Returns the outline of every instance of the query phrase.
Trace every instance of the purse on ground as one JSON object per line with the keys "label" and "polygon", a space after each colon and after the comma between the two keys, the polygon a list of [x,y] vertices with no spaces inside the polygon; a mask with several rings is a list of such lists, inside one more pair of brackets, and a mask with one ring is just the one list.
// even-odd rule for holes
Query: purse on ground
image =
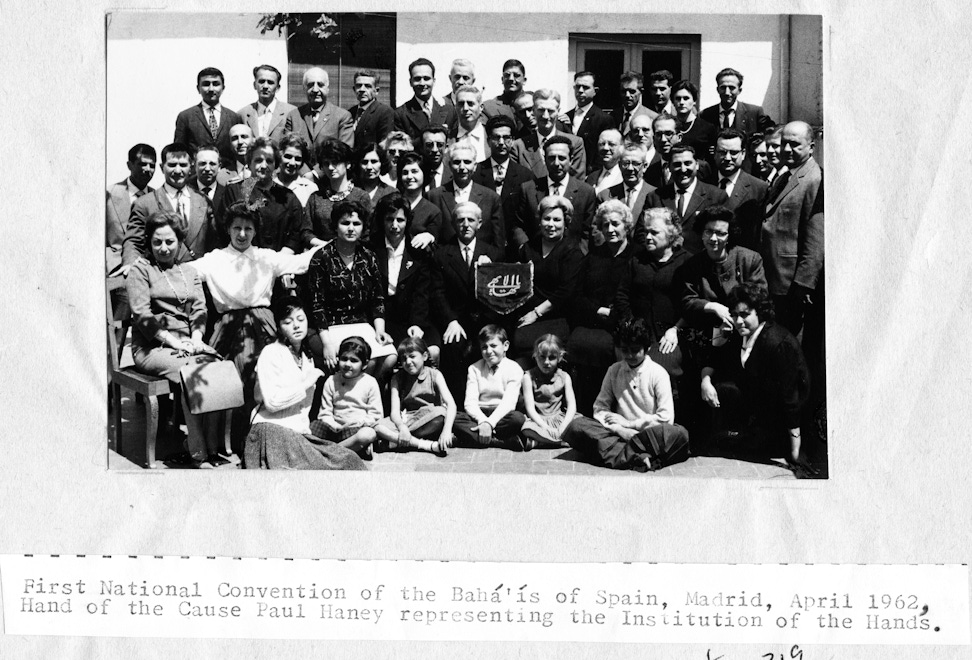
{"label": "purse on ground", "polygon": [[232,361],[220,360],[222,361],[202,361],[182,367],[179,372],[190,411],[194,414],[211,412],[236,408],[244,404],[243,385],[238,371]]}

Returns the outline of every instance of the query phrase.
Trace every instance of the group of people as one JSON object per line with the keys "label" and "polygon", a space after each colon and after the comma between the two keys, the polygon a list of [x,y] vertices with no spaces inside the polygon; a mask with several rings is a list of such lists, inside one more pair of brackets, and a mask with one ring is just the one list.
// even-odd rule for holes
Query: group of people
{"label": "group of people", "polygon": [[[647,77],[629,71],[619,78],[623,107],[606,111],[595,105],[599,80],[586,70],[574,75],[575,107],[563,114],[560,95],[547,87],[525,92],[526,68],[515,58],[503,64],[501,95],[484,100],[471,61],[455,59],[450,70],[451,95],[435,99],[435,64],[421,57],[407,68],[414,97],[393,109],[377,100],[380,76],[360,69],[352,80],[358,103],[347,111],[330,103],[328,74],[314,67],[302,76],[308,103],[295,108],[276,98],[283,75],[269,64],[253,69],[257,100],[235,113],[219,104],[225,77],[210,67],[196,77],[201,103],[178,114],[173,142],[160,151],[164,185],[150,189],[158,157],[151,145],[137,144],[128,154],[129,177],[109,189],[107,199],[108,276],[120,282],[112,296],[117,318],[131,316],[133,357],[138,370],[167,379],[180,391],[179,371],[185,364],[222,358],[234,361],[243,383],[245,405],[232,414],[233,450],[247,468],[360,468],[375,448],[445,453],[452,447],[501,446],[518,451],[569,445],[594,462],[615,468],[649,470],[685,459],[690,453],[728,447],[784,456],[798,472],[811,470],[800,447],[812,387],[823,388],[823,174],[813,157],[814,129],[800,120],[776,126],[760,107],[739,101],[744,75],[726,68],[716,76],[719,103],[699,111],[699,88],[662,70]],[[475,269],[486,262],[532,263],[532,297],[504,315],[475,294]],[[217,452],[218,416],[193,416],[182,393],[190,465],[207,469],[229,460]]]}

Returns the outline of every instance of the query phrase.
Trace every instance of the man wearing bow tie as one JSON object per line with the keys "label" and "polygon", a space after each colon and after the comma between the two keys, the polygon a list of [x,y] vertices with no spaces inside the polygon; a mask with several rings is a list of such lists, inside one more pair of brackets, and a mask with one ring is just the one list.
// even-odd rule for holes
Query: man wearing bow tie
{"label": "man wearing bow tie", "polygon": [[308,102],[291,112],[289,119],[293,128],[293,132],[301,136],[307,141],[311,155],[316,154],[320,146],[329,138],[335,138],[353,147],[354,143],[354,123],[349,112],[328,101],[329,89],[329,78],[327,72],[317,66],[304,72],[303,83]]}
{"label": "man wearing bow tie", "polygon": [[496,192],[499,196],[506,234],[503,238],[503,246],[509,241],[509,233],[512,228],[510,220],[514,217],[516,205],[516,197],[522,184],[534,178],[532,172],[510,158],[510,152],[516,127],[515,122],[505,115],[498,115],[489,119],[486,124],[486,132],[490,147],[490,158],[478,165],[473,175],[474,182]]}

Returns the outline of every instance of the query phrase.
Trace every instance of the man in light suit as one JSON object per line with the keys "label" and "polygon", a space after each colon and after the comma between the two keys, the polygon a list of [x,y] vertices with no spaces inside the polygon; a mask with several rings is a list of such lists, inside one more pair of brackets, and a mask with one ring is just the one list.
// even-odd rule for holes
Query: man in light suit
{"label": "man in light suit", "polygon": [[541,199],[552,194],[560,195],[570,200],[574,208],[572,220],[566,230],[566,235],[580,242],[585,254],[591,231],[591,225],[597,203],[593,187],[573,176],[570,167],[572,149],[583,149],[583,145],[576,145],[564,135],[550,136],[544,145],[545,174],[523,183],[520,189],[512,231],[514,239],[507,252],[512,252],[535,236],[539,230],[538,205]]}
{"label": "man in light suit", "polygon": [[122,259],[125,267],[129,267],[139,258],[147,255],[149,251],[145,235],[145,223],[148,217],[158,211],[176,212],[187,220],[187,233],[176,262],[188,261],[199,257],[213,247],[214,237],[210,229],[213,225],[211,204],[209,199],[187,185],[190,172],[190,152],[187,145],[172,143],[162,150],[162,169],[165,179],[163,186],[153,192],[139,197],[132,206],[122,250]]}
{"label": "man in light suit", "polygon": [[225,232],[221,222],[222,218],[215,214],[215,210],[222,207],[221,203],[226,187],[218,182],[218,174],[220,170],[218,149],[213,145],[205,145],[197,150],[194,159],[194,173],[189,179],[189,185],[209,200],[214,211],[213,226],[209,229],[215,232],[213,240],[214,246],[218,247],[228,244],[228,236],[224,236]]}
{"label": "man in light suit", "polygon": [[473,176],[473,181],[499,194],[506,235],[502,236],[502,244],[506,245],[512,225],[511,219],[515,216],[516,199],[522,184],[533,179],[533,172],[517,163],[509,156],[517,124],[506,115],[498,115],[489,119],[485,125],[491,149],[491,154],[488,160],[479,164]]}
{"label": "man in light suit", "polygon": [[474,65],[469,59],[454,59],[450,71],[449,78],[452,88],[452,92],[442,98],[443,105],[451,105],[458,110],[458,92],[460,87],[467,86],[475,86],[476,77]]}
{"label": "man in light suit", "polygon": [[173,143],[186,145],[192,153],[200,146],[213,142],[217,144],[223,157],[229,159],[233,158],[229,137],[229,127],[244,122],[238,114],[220,105],[219,100],[225,88],[224,76],[219,69],[210,67],[202,69],[197,75],[197,90],[202,98],[201,103],[184,110],[177,115]]}
{"label": "man in light suit", "polygon": [[454,107],[443,105],[431,96],[435,83],[435,67],[427,58],[420,58],[409,64],[409,82],[415,96],[395,109],[395,129],[405,132],[415,141],[419,140],[424,129],[431,125],[443,125],[448,133],[452,132],[458,121]]}
{"label": "man in light suit", "polygon": [[477,165],[475,158],[475,148],[464,139],[449,146],[449,166],[452,172],[452,180],[443,186],[431,190],[428,194],[429,201],[438,207],[442,215],[441,229],[438,242],[444,244],[451,242],[455,235],[455,229],[452,216],[457,204],[467,201],[475,204],[480,208],[482,222],[477,234],[477,239],[505,249],[505,232],[499,195],[492,190],[474,182],[472,178]]}
{"label": "man in light suit", "polygon": [[243,120],[249,127],[253,137],[268,137],[277,143],[284,134],[294,129],[288,122],[288,118],[295,107],[287,103],[276,99],[282,77],[280,71],[271,65],[265,64],[255,67],[253,71],[254,79],[253,85],[258,95],[258,100],[240,109],[238,113]]}
{"label": "man in light suit", "polygon": [[823,172],[812,156],[814,144],[812,128],[803,121],[795,121],[786,125],[782,132],[782,155],[788,169],[771,186],[768,193],[762,231],[760,252],[764,261],[768,286],[776,311],[776,320],[795,335],[802,329],[806,315],[807,333],[812,322],[822,324],[823,302],[824,224]]}
{"label": "man in light suit", "polygon": [[601,133],[597,143],[597,169],[592,170],[585,182],[594,187],[594,191],[598,193],[620,183],[623,179],[618,164],[623,148],[623,142],[621,134],[617,129],[609,128]]}
{"label": "man in light suit", "polygon": [[485,128],[481,122],[482,110],[482,94],[478,87],[466,85],[458,88],[455,93],[456,99],[456,109],[458,120],[455,132],[449,135],[449,142],[454,143],[461,140],[466,140],[472,145],[476,152],[476,163],[484,162],[489,159],[490,151]]}
{"label": "man in light suit", "polygon": [[367,69],[361,69],[355,72],[353,80],[353,89],[358,100],[358,104],[349,109],[354,125],[354,144],[360,147],[369,143],[379,144],[394,128],[394,110],[387,105],[377,100],[379,89],[380,77],[377,72]]}
{"label": "man in light suit", "polygon": [[[496,97],[488,99],[484,102],[483,113],[487,120],[497,116],[504,115],[517,122],[514,101],[522,94],[532,94],[532,92],[524,92],[523,86],[527,79],[523,63],[516,59],[507,59],[503,65],[501,81],[504,91]],[[514,135],[523,127],[517,125]]]}
{"label": "man in light suit", "polygon": [[304,72],[303,82],[308,102],[292,111],[289,117],[293,132],[307,140],[312,157],[316,159],[316,154],[320,146],[329,138],[335,138],[353,147],[354,143],[354,134],[353,121],[349,112],[328,101],[329,79],[327,72],[317,66]]}
{"label": "man in light suit", "polygon": [[218,183],[223,186],[238,182],[250,176],[250,172],[247,165],[247,155],[254,138],[250,128],[246,123],[233,126],[230,130],[230,144],[234,156],[232,160],[224,159],[221,163],[217,176]]}
{"label": "man in light suit", "polygon": [[624,202],[629,208],[635,221],[632,243],[639,245],[644,242],[645,230],[642,215],[646,208],[659,207],[663,206],[655,187],[645,182],[643,176],[646,165],[647,154],[642,144],[628,143],[623,149],[619,162],[622,182],[598,193],[598,203],[614,199]]}
{"label": "man in light suit", "polygon": [[640,115],[646,115],[652,120],[659,114],[642,105],[643,77],[640,73],[629,71],[622,74],[620,81],[622,106],[618,114],[617,127],[624,136],[629,132],[631,118]]}
{"label": "man in light suit", "polygon": [[664,206],[678,213],[682,223],[683,248],[692,255],[704,250],[701,235],[695,232],[693,225],[699,212],[706,208],[716,205],[724,205],[728,198],[726,192],[703,182],[698,179],[699,164],[694,148],[690,146],[674,146],[670,152],[671,182],[658,189],[658,195]]}
{"label": "man in light suit", "polygon": [[720,103],[704,109],[700,114],[701,118],[720,129],[725,128],[733,128],[744,133],[747,137],[772,125],[773,121],[764,112],[761,106],[738,101],[738,97],[742,90],[743,80],[743,74],[731,68],[725,68],[716,75],[717,91],[720,97]]}
{"label": "man in light suit", "polygon": [[[542,88],[535,91],[532,96],[532,108],[536,129],[525,133],[515,141],[511,150],[512,157],[520,164],[531,169],[536,177],[545,177],[547,173],[544,153],[540,146],[554,137],[562,137],[570,147],[570,172],[572,176],[581,179],[586,176],[586,155],[583,140],[575,135],[560,130],[556,127],[560,106],[560,94],[554,90]],[[515,103],[523,112],[529,104],[522,97]]]}
{"label": "man in light suit", "polygon": [[715,152],[719,188],[725,191],[729,197],[725,206],[734,212],[742,234],[735,242],[754,251],[759,249],[759,241],[765,209],[765,198],[768,188],[767,183],[743,171],[742,164],[746,156],[745,137],[741,132],[734,129],[723,129],[717,137]]}
{"label": "man in light suit", "polygon": [[609,115],[593,103],[598,90],[594,73],[587,71],[583,71],[575,74],[573,89],[577,106],[567,113],[568,120],[573,134],[581,138],[584,142],[587,165],[589,170],[594,168],[597,161],[597,142],[603,131],[613,127],[614,123]]}

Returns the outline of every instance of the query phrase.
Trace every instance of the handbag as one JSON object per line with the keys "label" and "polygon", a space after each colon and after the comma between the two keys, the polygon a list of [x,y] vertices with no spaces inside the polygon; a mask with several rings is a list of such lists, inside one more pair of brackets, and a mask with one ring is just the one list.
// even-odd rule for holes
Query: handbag
{"label": "handbag", "polygon": [[232,361],[205,359],[201,356],[196,363],[187,365],[180,369],[180,376],[190,411],[194,414],[205,413],[236,408],[244,405],[243,384],[236,366]]}

